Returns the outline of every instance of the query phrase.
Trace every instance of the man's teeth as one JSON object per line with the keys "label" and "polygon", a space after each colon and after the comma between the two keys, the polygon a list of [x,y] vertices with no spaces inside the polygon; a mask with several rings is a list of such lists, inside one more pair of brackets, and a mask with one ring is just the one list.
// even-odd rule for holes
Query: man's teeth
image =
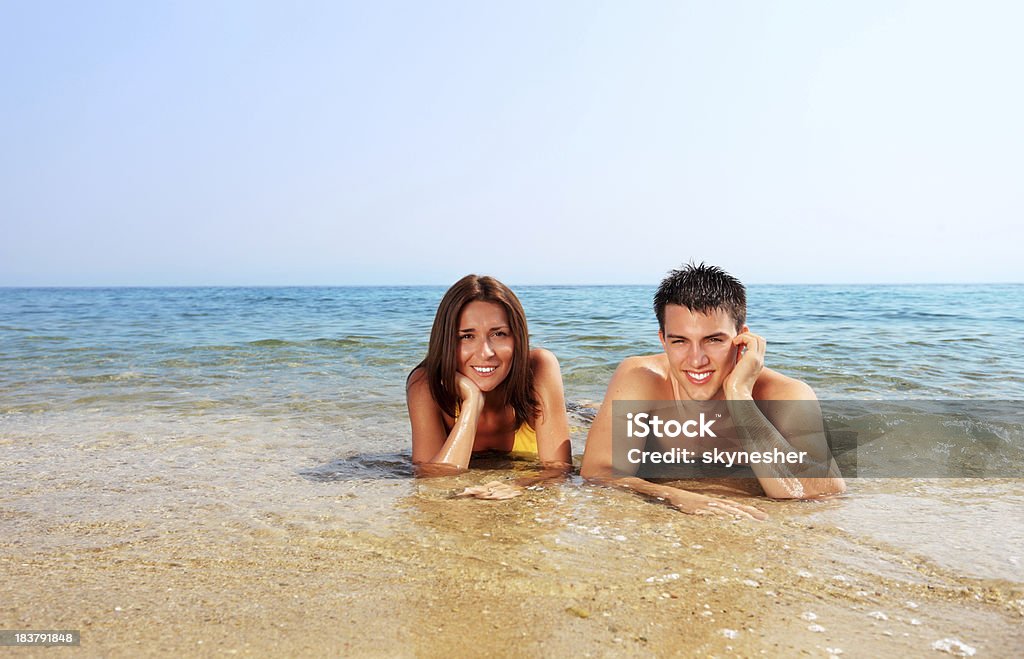
{"label": "man's teeth", "polygon": [[473,367],[476,371],[482,374],[486,374],[491,373],[496,370],[496,367]]}
{"label": "man's teeth", "polygon": [[711,376],[711,372],[698,373],[692,372],[686,372],[690,377],[696,380],[704,380]]}

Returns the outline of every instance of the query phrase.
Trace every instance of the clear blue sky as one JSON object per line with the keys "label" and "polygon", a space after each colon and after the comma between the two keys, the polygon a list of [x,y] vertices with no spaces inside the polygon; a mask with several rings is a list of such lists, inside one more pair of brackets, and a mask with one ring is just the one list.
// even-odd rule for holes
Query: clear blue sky
{"label": "clear blue sky", "polygon": [[691,258],[721,265],[751,283],[1024,281],[1024,87],[1022,83],[1024,4],[1017,2],[596,2],[171,2],[10,2],[0,3],[0,285],[448,284],[467,272],[490,273],[510,283],[655,283],[665,271]]}

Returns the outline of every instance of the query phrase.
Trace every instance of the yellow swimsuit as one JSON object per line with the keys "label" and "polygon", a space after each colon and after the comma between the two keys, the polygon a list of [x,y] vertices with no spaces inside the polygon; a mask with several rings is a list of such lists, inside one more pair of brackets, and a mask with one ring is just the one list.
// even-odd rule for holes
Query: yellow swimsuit
{"label": "yellow swimsuit", "polygon": [[[538,452],[536,432],[528,423],[523,422],[515,432],[514,441],[511,453],[530,454],[536,456]],[[458,421],[458,409],[456,409],[455,421]]]}
{"label": "yellow swimsuit", "polygon": [[527,453],[535,455],[538,453],[537,440],[536,434],[534,430],[528,423],[524,422],[516,431],[512,449],[512,453]]}

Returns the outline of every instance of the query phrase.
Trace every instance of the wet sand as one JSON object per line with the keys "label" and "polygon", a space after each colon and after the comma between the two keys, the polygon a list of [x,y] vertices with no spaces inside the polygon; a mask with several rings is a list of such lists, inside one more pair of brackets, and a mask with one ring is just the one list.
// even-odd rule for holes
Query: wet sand
{"label": "wet sand", "polygon": [[[1024,589],[1019,582],[966,576],[909,552],[820,520],[857,502],[853,499],[808,503],[757,502],[773,516],[765,522],[687,516],[627,493],[584,485],[576,477],[504,502],[451,499],[464,486],[517,475],[507,470],[476,470],[460,476],[436,479],[350,480],[313,484],[319,505],[308,515],[288,514],[271,495],[265,503],[246,501],[244,517],[204,504],[170,513],[158,524],[126,505],[102,521],[71,521],[55,509],[49,518],[19,510],[17,502],[54,483],[24,486],[0,499],[0,569],[4,575],[0,612],[4,628],[79,629],[83,656],[189,655],[382,656],[759,656],[943,656],[932,644],[955,639],[984,656],[1018,656],[1024,649]],[[56,650],[21,648],[18,656],[47,656]],[[132,486],[120,493],[130,501]]]}

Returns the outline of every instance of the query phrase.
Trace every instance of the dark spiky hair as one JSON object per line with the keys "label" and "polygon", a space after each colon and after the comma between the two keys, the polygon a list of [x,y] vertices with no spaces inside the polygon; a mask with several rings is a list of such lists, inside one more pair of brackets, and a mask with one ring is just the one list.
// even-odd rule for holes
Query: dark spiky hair
{"label": "dark spiky hair", "polygon": [[672,270],[661,282],[654,298],[654,309],[658,319],[660,329],[664,333],[665,307],[670,304],[684,306],[692,311],[707,314],[719,309],[729,314],[735,322],[737,331],[744,327],[746,316],[746,298],[744,285],[737,279],[717,266],[709,266],[702,262],[698,266],[691,262],[679,269]]}

